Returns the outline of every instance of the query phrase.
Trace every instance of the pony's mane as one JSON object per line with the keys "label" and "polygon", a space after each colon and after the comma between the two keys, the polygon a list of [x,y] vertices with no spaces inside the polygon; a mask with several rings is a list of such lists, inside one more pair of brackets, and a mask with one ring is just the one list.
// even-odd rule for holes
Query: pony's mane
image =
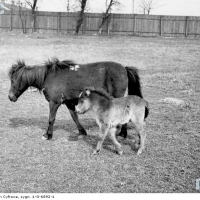
{"label": "pony's mane", "polygon": [[113,98],[108,92],[101,88],[96,88],[90,87],[92,88],[85,88],[91,91],[93,93],[99,94],[98,95],[103,97],[107,99],[108,100],[112,100]]}
{"label": "pony's mane", "polygon": [[13,64],[8,73],[9,78],[11,79],[11,77],[15,74],[19,74],[20,73],[21,74],[26,66],[24,60],[17,60],[17,63],[15,64]]}
{"label": "pony's mane", "polygon": [[[52,58],[51,60],[46,61],[43,65],[39,65],[27,66],[24,61],[25,60],[17,60],[16,64],[13,64],[8,73],[10,80],[14,77],[16,79],[21,79],[22,77],[26,77],[27,82],[28,80],[29,85],[37,80],[37,86],[42,89],[42,84],[43,84],[47,74],[50,71],[56,71],[60,69],[66,69],[66,68],[70,69],[70,66],[75,66],[76,64],[76,63],[70,60],[66,60],[60,61],[56,58]],[[27,73],[30,72],[31,69],[31,73]]]}
{"label": "pony's mane", "polygon": [[24,60],[17,60],[17,63],[15,64],[13,64],[8,73],[9,77],[11,78],[13,74],[17,74],[21,71],[25,69],[31,69],[35,67],[42,67],[46,68],[47,72],[48,70],[52,70],[55,71],[61,69],[70,68],[70,66],[75,66],[76,64],[75,62],[71,60],[67,60],[59,61],[59,59],[57,58],[52,58],[45,62],[43,66],[40,65],[28,66],[25,64]]}
{"label": "pony's mane", "polygon": [[76,64],[75,62],[71,60],[67,60],[59,61],[59,59],[57,58],[53,58],[50,60],[49,58],[49,60],[45,62],[44,66],[46,66],[47,70],[51,70],[55,71],[61,69],[70,68],[70,66],[75,66]]}

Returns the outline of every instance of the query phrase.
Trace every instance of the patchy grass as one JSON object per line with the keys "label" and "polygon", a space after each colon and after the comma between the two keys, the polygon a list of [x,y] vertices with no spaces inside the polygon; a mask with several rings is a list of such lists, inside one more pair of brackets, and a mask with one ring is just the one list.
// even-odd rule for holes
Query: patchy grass
{"label": "patchy grass", "polygon": [[[77,37],[69,36],[41,35],[18,35],[1,33],[0,48],[1,65],[0,70],[1,103],[0,108],[1,115],[0,124],[0,192],[24,193],[47,192],[63,193],[86,192],[120,192],[124,193],[145,192],[195,192],[195,180],[200,177],[200,165],[199,161],[200,153],[200,68],[200,40],[127,37],[108,37],[86,36]],[[98,129],[94,121],[89,115],[81,116],[81,121],[88,133],[86,140],[69,141],[67,137],[79,133],[66,108],[62,106],[58,112],[55,124],[53,141],[41,141],[42,135],[46,132],[48,117],[48,104],[42,95],[36,92],[25,92],[16,103],[10,102],[7,97],[10,84],[8,79],[7,72],[16,59],[23,58],[29,65],[43,62],[54,55],[61,59],[73,59],[80,63],[109,60],[118,62],[127,65],[139,67],[144,97],[150,102],[150,114],[147,120],[146,130],[147,134],[146,149],[141,156],[136,156],[136,152],[131,148],[130,142],[131,136],[126,140],[120,139],[125,154],[121,156],[116,154],[112,143],[107,139],[99,156],[91,156],[92,150],[97,143],[96,136]],[[177,107],[172,104],[165,104],[161,100],[168,97],[177,98],[190,103],[189,107]],[[135,131],[129,126],[129,135]]]}

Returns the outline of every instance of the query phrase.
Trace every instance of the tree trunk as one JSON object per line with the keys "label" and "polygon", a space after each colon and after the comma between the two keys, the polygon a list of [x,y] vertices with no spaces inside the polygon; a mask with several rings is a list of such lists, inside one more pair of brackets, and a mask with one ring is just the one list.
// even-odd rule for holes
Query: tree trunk
{"label": "tree trunk", "polygon": [[20,5],[19,7],[19,17],[21,22],[23,34],[27,33],[26,32],[26,13],[24,13]]}
{"label": "tree trunk", "polygon": [[31,25],[32,33],[35,32],[35,20],[36,22],[35,17],[35,10],[32,10],[31,15],[32,15],[31,18],[32,18]]}
{"label": "tree trunk", "polygon": [[35,28],[36,18],[35,20],[36,15],[34,14],[36,14],[36,10],[37,0],[34,0],[34,2],[32,6],[32,33],[35,32]]}
{"label": "tree trunk", "polygon": [[82,0],[81,5],[81,10],[79,14],[76,27],[75,34],[78,35],[82,24],[83,22],[84,17],[84,13],[86,5],[87,0]]}
{"label": "tree trunk", "polygon": [[27,4],[31,7],[31,25],[32,33],[35,32],[35,21],[36,23],[35,17],[36,11],[35,13],[36,9],[36,8],[38,0],[33,0],[33,2],[29,0],[25,0]]}
{"label": "tree trunk", "polygon": [[113,4],[113,0],[110,0],[109,6],[107,7],[106,11],[103,16],[102,21],[99,27],[99,30],[98,31],[100,36],[102,34],[102,30],[103,26],[107,20],[110,16],[112,14],[109,13],[111,8]]}
{"label": "tree trunk", "polygon": [[99,27],[99,35],[103,34],[102,33],[103,26],[107,20],[110,16],[112,14],[108,14],[108,12],[106,16],[105,14],[102,19],[102,21]]}

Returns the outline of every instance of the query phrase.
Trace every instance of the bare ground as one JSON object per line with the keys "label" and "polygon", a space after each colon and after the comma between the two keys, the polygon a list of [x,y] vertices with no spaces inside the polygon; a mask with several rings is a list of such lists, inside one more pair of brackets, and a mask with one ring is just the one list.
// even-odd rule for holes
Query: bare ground
{"label": "bare ground", "polygon": [[[200,177],[200,64],[200,40],[190,39],[121,37],[108,37],[86,36],[77,37],[69,36],[43,35],[17,35],[13,33],[0,33],[0,56],[1,60],[0,71],[1,102],[0,107],[0,192],[19,193],[44,193],[69,193],[82,192],[92,193],[96,192],[105,193],[166,192],[197,192],[195,188],[195,180]],[[86,140],[68,141],[69,135],[76,135],[78,131],[67,110],[64,106],[60,107],[56,118],[53,141],[41,141],[42,135],[46,132],[48,117],[48,104],[42,95],[36,92],[25,92],[16,103],[10,102],[7,97],[10,84],[7,74],[9,67],[19,58],[24,59],[28,65],[41,63],[55,55],[60,59],[72,59],[80,63],[109,60],[132,66],[139,67],[143,94],[150,104],[150,114],[147,120],[146,130],[147,134],[146,149],[141,156],[137,156],[135,151],[131,147],[130,138],[134,128],[129,126],[129,135],[128,140],[120,140],[125,155],[120,156],[116,154],[112,143],[107,139],[99,156],[91,156],[92,150],[97,143],[96,136],[98,128],[93,119],[88,115],[82,116],[81,121],[88,133]],[[186,107],[178,107],[172,104],[166,104],[161,100],[168,97],[180,99],[188,103]]]}

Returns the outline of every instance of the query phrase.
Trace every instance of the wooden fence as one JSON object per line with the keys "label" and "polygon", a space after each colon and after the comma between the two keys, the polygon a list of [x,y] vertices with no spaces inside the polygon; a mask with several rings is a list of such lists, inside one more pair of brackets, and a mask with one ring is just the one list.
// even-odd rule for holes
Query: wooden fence
{"label": "wooden fence", "polygon": [[[102,32],[105,36],[105,34],[118,34],[131,35],[152,36],[175,37],[195,37],[200,36],[200,17],[174,16],[167,16],[128,14],[112,14],[104,26]],[[77,13],[51,12],[36,12],[35,21],[35,26],[34,28],[36,32],[50,32],[67,33],[71,34],[75,32],[76,23],[77,19]],[[30,31],[31,27],[31,21],[32,17],[30,11],[22,11],[24,12],[20,19],[18,11],[6,11],[0,15],[0,29],[4,30],[5,29],[12,31],[22,29],[22,20],[26,25],[26,32]],[[98,34],[98,28],[101,22],[102,14],[92,13],[85,13],[84,22],[81,28],[80,34]]]}

